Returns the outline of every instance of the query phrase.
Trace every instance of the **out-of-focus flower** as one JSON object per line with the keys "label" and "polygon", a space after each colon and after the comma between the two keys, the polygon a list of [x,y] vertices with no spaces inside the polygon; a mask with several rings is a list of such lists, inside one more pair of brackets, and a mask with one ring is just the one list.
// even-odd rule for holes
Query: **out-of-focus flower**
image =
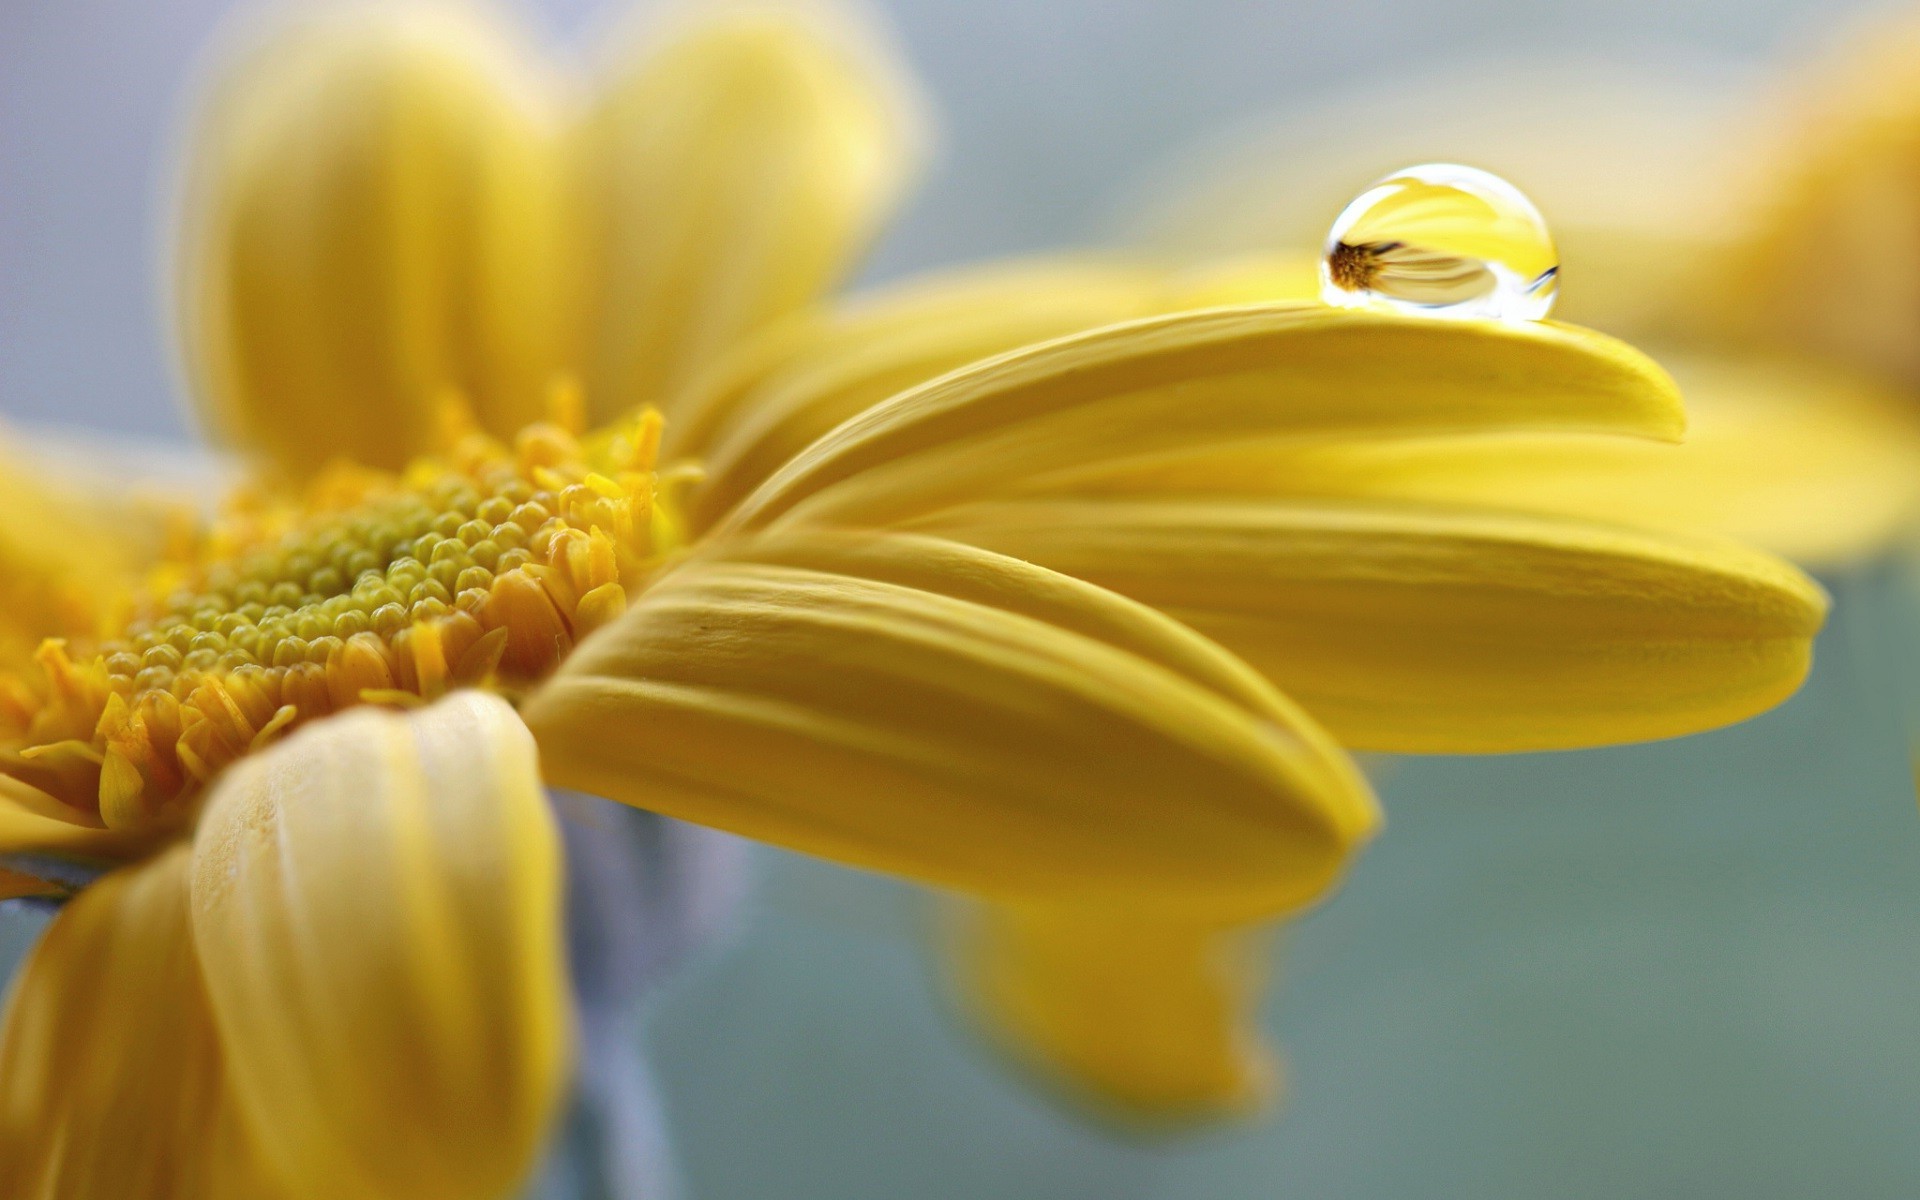
{"label": "out-of-focus flower", "polygon": [[[912,158],[902,99],[850,24],[740,3],[671,29],[651,55],[614,60],[591,97],[565,96],[488,14],[458,5],[402,4],[301,11],[274,28],[250,27],[195,132],[177,261],[186,356],[208,421],[262,473],[209,527],[129,505],[110,456],[67,450],[6,471],[0,703],[0,896],[71,895],[13,988],[0,1053],[0,1192],[51,1196],[502,1195],[525,1175],[549,1133],[568,1070],[570,1012],[561,930],[559,849],[530,734],[508,703],[596,626],[674,539],[653,502],[657,417],[608,422],[586,447],[575,367],[631,413],[743,334],[830,287],[892,198]],[[588,1040],[704,920],[657,870],[646,883],[647,942],[634,962],[596,961],[577,984]],[[611,902],[624,853],[603,830],[588,881]]]}
{"label": "out-of-focus flower", "polygon": [[[803,315],[768,332],[692,393],[669,429],[709,472],[688,503],[694,526],[904,525],[1088,581],[1179,620],[1283,693],[1344,746],[1365,750],[1479,752],[1588,746],[1672,735],[1715,725],[1763,625],[1786,633],[1801,654],[1803,601],[1778,593],[1744,617],[1722,607],[1759,579],[1749,554],[1682,583],[1725,543],[1510,511],[1495,497],[1432,498],[1391,487],[1363,462],[1419,436],[1524,438],[1584,427],[1602,445],[1664,439],[1621,437],[1573,414],[1628,361],[1572,326],[1445,322],[1259,301],[1312,272],[1255,259],[1171,270],[1080,263],[1016,264],[909,283],[832,312]],[[1256,980],[1247,922],[1310,897],[1240,904],[1186,902],[1109,846],[1110,880],[1074,880],[1050,865],[1044,894],[1020,896],[1013,874],[1036,837],[1007,838],[994,877],[914,874],[1007,901],[959,929],[961,979],[1011,1050],[1095,1099],[1139,1116],[1187,1116],[1256,1104],[1272,1076],[1248,1013]],[[1163,836],[1116,797],[1102,837]],[[1045,782],[1009,771],[996,786],[1018,795]],[[1203,358],[1220,375],[1203,383],[1175,366]],[[1036,745],[1020,752],[1027,763],[1067,757]],[[797,485],[805,499],[779,500],[770,522],[758,510]],[[910,381],[952,372],[876,404]],[[1729,656],[1697,654],[1718,638]],[[1446,413],[1429,406],[1458,386]],[[1312,477],[1295,464],[1326,462]]]}
{"label": "out-of-focus flower", "polygon": [[[1370,791],[1343,748],[1491,750],[1582,746],[1678,734],[1745,718],[1798,686],[1825,606],[1818,588],[1782,561],[1729,543],[1354,489],[1197,494],[1179,482],[1205,462],[1244,477],[1268,457],[1436,434],[1578,430],[1605,440],[1678,438],[1683,414],[1668,378],[1624,344],[1572,326],[1449,323],[1280,302],[1197,308],[1243,284],[1112,268],[1046,265],[919,284],[844,309],[768,319],[819,289],[883,189],[871,184],[886,129],[846,55],[785,12],[753,7],[692,27],[589,125],[577,201],[608,207],[561,232],[623,228],[575,318],[583,347],[507,360],[520,293],[491,274],[545,207],[519,201],[526,125],[490,83],[495,43],[455,10],[364,10],[273,44],[216,107],[182,260],[189,347],[215,427],[269,470],[205,530],[180,536],[87,625],[46,629],[35,673],[6,676],[0,844],[15,892],[69,892],[77,860],[116,868],[68,900],[15,984],[0,1042],[0,1169],[26,1194],[489,1196],[523,1176],[551,1121],[568,1059],[556,839],[542,781],[999,901],[1041,950],[1084,921],[1149,929],[1167,970],[1189,980],[1228,931],[1320,896],[1376,821]],[[1094,1003],[1110,957],[1067,959],[1059,987],[988,986],[1008,1025],[1129,1103],[1174,1110],[1239,1100],[1252,1086],[1239,1042],[1191,1038],[1211,1073],[1196,1081],[1191,1055],[1142,1053]],[[577,353],[600,423],[565,376]]]}
{"label": "out-of-focus flower", "polygon": [[911,100],[860,26],[821,9],[797,39],[794,12],[742,0],[701,21],[694,6],[642,44],[654,52],[614,59],[587,90],[566,88],[507,30],[454,1],[404,3],[379,15],[318,5],[250,47],[208,97],[184,191],[176,272],[185,359],[204,416],[229,441],[305,478],[335,456],[396,469],[433,442],[441,393],[457,388],[487,431],[504,436],[541,417],[549,382],[562,370],[579,378],[596,422],[663,399],[738,337],[811,301],[841,278],[895,202],[916,156]]}

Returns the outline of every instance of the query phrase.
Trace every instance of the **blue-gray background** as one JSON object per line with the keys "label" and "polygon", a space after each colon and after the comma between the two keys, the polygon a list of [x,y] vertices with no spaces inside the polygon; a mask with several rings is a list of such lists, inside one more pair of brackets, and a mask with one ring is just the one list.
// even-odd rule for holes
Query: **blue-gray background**
{"label": "blue-gray background", "polygon": [[[1339,898],[1293,933],[1269,1023],[1288,1051],[1292,1099],[1281,1120],[1154,1144],[1117,1140],[1023,1090],[948,1019],[923,941],[926,907],[910,889],[770,852],[743,936],[662,996],[646,1025],[694,1192],[704,1200],[1028,1200],[1301,1197],[1912,1197],[1920,1194],[1920,829],[1896,696],[1903,657],[1889,649],[1908,603],[1888,568],[1833,581],[1840,605],[1809,687],[1783,710],[1741,728],[1675,743],[1565,756],[1403,763],[1385,784],[1391,826]],[[1645,65],[1702,57],[1738,67],[1801,51],[1840,7],[1828,0],[1366,0],[1306,6],[1235,0],[891,0],[883,5],[939,113],[940,153],[924,191],[876,257],[874,275],[1097,238],[1121,189],[1196,138],[1326,91],[1447,65],[1582,52]],[[159,186],[181,91],[196,52],[229,4],[212,0],[0,0],[0,413],[17,420],[184,440],[189,428],[171,388],[154,265]],[[601,7],[581,0],[527,4],[561,38],[592,29]],[[15,950],[31,928],[15,916],[0,934]]]}

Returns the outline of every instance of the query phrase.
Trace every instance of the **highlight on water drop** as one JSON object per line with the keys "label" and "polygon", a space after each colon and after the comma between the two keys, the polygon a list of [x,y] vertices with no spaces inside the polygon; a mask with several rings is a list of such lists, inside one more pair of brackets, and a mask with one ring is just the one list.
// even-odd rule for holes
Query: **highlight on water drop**
{"label": "highlight on water drop", "polygon": [[1557,296],[1558,258],[1549,229],[1539,210],[1516,186],[1489,172],[1458,164],[1434,163],[1409,167],[1383,177],[1346,206],[1330,229],[1321,266],[1322,296],[1330,304],[1346,307],[1374,307],[1426,316],[1534,321],[1548,315]]}

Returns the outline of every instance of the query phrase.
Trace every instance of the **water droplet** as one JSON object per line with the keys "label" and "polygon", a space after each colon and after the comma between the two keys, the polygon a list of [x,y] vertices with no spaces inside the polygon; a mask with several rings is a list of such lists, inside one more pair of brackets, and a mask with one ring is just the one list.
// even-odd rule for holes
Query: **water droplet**
{"label": "water droplet", "polygon": [[1532,321],[1546,317],[1557,293],[1558,258],[1550,233],[1538,209],[1513,184],[1482,170],[1454,164],[1425,164],[1394,172],[1375,183],[1342,211],[1329,233],[1321,269],[1322,297],[1330,304],[1346,307],[1378,307],[1430,316]]}

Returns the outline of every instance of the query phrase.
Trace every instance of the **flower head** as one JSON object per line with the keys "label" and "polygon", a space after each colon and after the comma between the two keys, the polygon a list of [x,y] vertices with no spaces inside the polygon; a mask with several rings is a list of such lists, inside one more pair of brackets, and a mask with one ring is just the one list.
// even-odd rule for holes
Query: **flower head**
{"label": "flower head", "polygon": [[1425,322],[1286,302],[1207,306],[1214,286],[1149,270],[1041,266],[923,285],[846,309],[809,310],[892,188],[895,128],[843,45],[779,10],[746,7],[691,29],[573,125],[530,118],[501,41],[461,9],[364,10],[270,44],[213,109],[181,255],[190,359],[215,428],[259,465],[260,482],[127,578],[98,624],[50,627],[33,667],[7,676],[0,840],[12,888],[65,893],[73,859],[118,868],[68,901],[15,986],[0,1044],[0,1160],[25,1190],[55,1194],[504,1195],[527,1171],[558,1106],[569,1049],[550,783],[1009,903],[1111,915],[1148,904],[1182,939],[1302,906],[1327,890],[1377,819],[1368,786],[1342,746],[1475,750],[1577,746],[1676,734],[1740,719],[1786,696],[1803,675],[1825,600],[1786,563],[1728,544],[1397,494],[1339,454],[1409,436],[1570,430],[1613,439],[1678,437],[1680,402],[1667,377],[1631,348],[1574,327]]}

